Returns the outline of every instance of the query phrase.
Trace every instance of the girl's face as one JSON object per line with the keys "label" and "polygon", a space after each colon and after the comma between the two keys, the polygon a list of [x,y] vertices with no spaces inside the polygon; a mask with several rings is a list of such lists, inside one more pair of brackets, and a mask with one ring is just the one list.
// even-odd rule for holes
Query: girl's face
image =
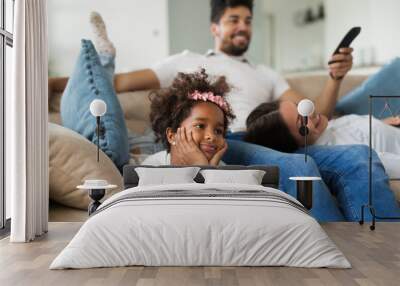
{"label": "girl's face", "polygon": [[[299,129],[301,125],[301,118],[298,113],[296,104],[290,101],[281,101],[279,111],[290,132],[294,137],[299,146],[304,146],[304,137],[299,133]],[[309,130],[309,133],[307,137],[308,144],[314,144],[321,135],[326,128],[328,124],[328,120],[326,116],[315,113],[308,117],[308,122],[307,126]]]}
{"label": "girl's face", "polygon": [[[213,103],[207,102],[200,102],[192,107],[190,115],[181,123],[180,127],[184,127],[188,133],[192,131],[193,140],[204,154],[209,161],[219,150],[223,148],[225,140],[224,137],[225,130],[224,129],[224,113],[218,106]],[[171,137],[177,136],[174,132]]]}

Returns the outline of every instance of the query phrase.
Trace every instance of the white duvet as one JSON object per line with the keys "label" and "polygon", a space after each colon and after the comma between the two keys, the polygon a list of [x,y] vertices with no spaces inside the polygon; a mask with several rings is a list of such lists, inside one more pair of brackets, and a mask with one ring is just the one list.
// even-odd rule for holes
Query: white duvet
{"label": "white duvet", "polygon": [[[126,190],[113,196],[104,202],[96,213],[87,220],[72,240],[51,264],[50,269],[108,267],[135,265],[158,266],[279,266],[349,268],[350,264],[323,230],[315,219],[308,215],[297,201],[279,190],[253,185],[210,184],[192,184],[137,187]],[[164,195],[171,192],[172,196]]]}

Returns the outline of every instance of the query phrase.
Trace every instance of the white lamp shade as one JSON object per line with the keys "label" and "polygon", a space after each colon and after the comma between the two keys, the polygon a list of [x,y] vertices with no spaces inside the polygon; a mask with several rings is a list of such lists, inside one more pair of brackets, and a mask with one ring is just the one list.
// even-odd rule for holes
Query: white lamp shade
{"label": "white lamp shade", "polygon": [[299,114],[304,117],[309,116],[314,113],[314,104],[311,100],[307,99],[302,99],[298,104],[297,109]]}
{"label": "white lamp shade", "polygon": [[106,113],[107,109],[107,105],[106,104],[103,100],[99,99],[95,99],[91,102],[90,107],[90,111],[92,115],[96,117],[101,116],[102,116]]}

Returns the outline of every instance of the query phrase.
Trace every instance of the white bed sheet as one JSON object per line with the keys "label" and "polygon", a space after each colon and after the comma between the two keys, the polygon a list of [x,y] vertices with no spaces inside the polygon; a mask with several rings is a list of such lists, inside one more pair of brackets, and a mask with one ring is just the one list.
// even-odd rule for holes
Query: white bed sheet
{"label": "white bed sheet", "polygon": [[155,198],[123,201],[113,204],[117,199],[137,192],[179,190],[217,191],[261,190],[299,204],[294,198],[278,190],[255,185],[201,184],[193,184],[137,187],[126,190],[111,197],[100,206],[101,211],[87,220],[69,244],[51,264],[50,269],[105,267],[112,267],[133,265],[160,266],[278,266],[350,268],[350,264],[343,254],[330,239],[314,218],[297,208],[278,200],[266,200],[257,198],[209,197]]}

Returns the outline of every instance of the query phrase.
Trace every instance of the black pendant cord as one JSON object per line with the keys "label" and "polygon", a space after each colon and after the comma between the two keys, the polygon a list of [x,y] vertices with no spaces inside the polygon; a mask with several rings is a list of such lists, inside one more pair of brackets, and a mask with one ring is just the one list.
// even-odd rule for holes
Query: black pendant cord
{"label": "black pendant cord", "polygon": [[96,127],[97,131],[96,129],[97,137],[97,162],[99,162],[99,147],[100,131],[100,116],[98,116],[96,117],[97,129]]}
{"label": "black pendant cord", "polygon": [[305,159],[305,163],[307,163],[307,132],[304,137],[305,147],[305,153],[304,151]]}
{"label": "black pendant cord", "polygon": [[308,122],[308,118],[309,117],[306,116],[302,117],[302,122],[304,130],[304,141],[305,145],[304,143],[305,153],[304,151],[305,159],[305,163],[307,163],[307,140],[308,130],[307,126]]}

